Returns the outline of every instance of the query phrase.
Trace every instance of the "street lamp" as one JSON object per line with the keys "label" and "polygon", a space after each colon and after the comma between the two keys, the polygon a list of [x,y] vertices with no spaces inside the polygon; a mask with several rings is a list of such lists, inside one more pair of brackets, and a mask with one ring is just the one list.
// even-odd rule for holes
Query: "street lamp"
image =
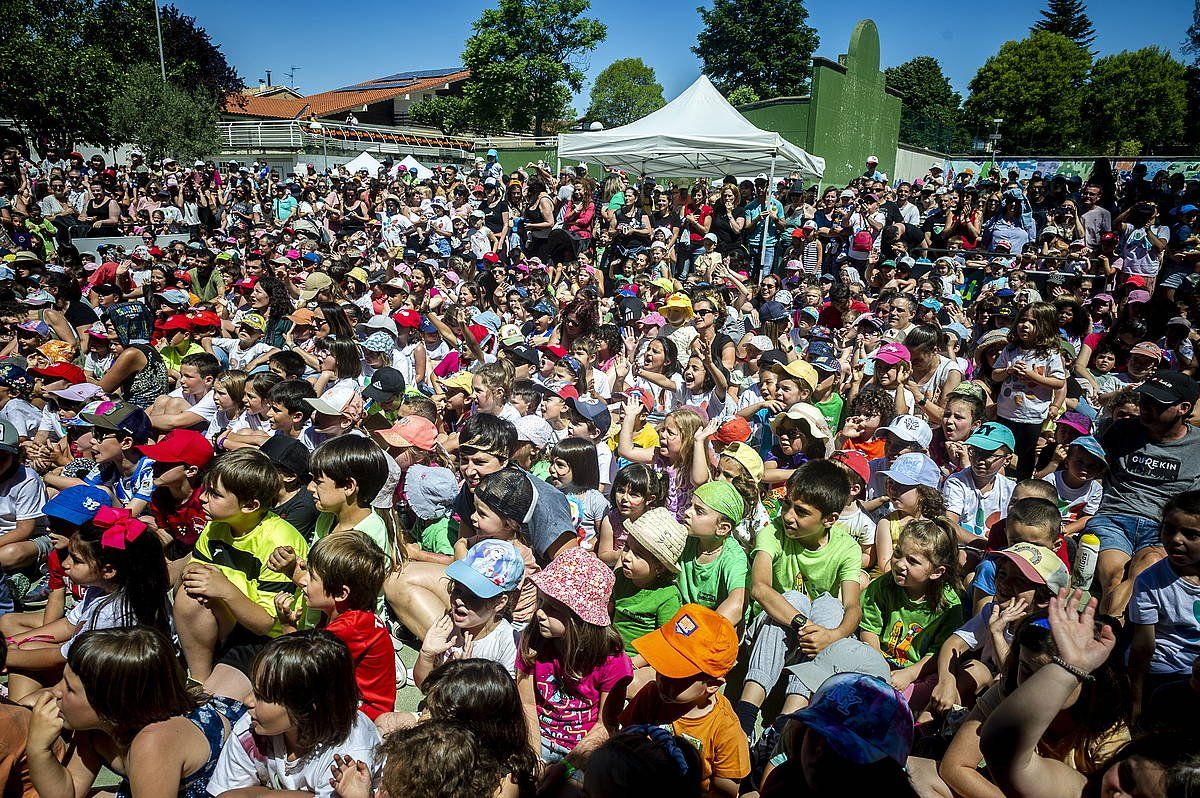
{"label": "street lamp", "polygon": [[309,128],[313,135],[321,136],[323,155],[323,172],[328,174],[327,149],[327,141],[323,133],[324,127],[322,123],[315,119],[309,122]]}

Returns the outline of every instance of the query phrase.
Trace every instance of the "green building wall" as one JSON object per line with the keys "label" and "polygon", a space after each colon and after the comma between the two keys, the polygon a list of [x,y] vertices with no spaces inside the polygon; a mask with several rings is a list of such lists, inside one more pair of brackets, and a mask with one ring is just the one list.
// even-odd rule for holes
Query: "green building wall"
{"label": "green building wall", "polygon": [[814,58],[810,97],[770,99],[738,109],[759,128],[775,131],[812,154],[825,159],[826,167],[822,183],[843,185],[864,171],[866,157],[874,154],[880,159],[879,170],[891,175],[895,168],[901,106],[901,98],[885,89],[885,77],[880,70],[878,30],[872,20],[862,20],[855,27],[847,52],[836,62]]}
{"label": "green building wall", "polygon": [[[880,160],[879,169],[892,177],[895,170],[901,108],[901,98],[886,89],[884,76],[880,69],[879,31],[871,19],[858,21],[852,34],[847,51],[836,62],[821,58],[814,58],[810,97],[774,98],[737,108],[744,116],[761,129],[773,131],[812,154],[825,159],[826,166],[822,184],[844,185],[865,171],[865,158],[875,154]],[[538,149],[499,149],[500,161],[506,171],[543,159],[552,169],[556,166],[557,149],[550,147]]]}

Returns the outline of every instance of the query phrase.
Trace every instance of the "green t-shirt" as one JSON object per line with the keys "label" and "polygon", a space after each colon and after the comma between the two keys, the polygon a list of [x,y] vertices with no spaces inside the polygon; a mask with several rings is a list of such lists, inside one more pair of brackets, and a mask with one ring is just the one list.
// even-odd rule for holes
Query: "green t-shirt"
{"label": "green t-shirt", "polygon": [[162,347],[159,352],[168,368],[172,370],[178,371],[182,360],[187,356],[193,354],[202,353],[205,351],[201,345],[193,342],[188,347],[186,351],[181,351],[175,347],[167,345]]}
{"label": "green t-shirt", "polygon": [[671,620],[682,604],[679,588],[672,581],[660,587],[639,588],[618,571],[614,588],[615,610],[613,616],[613,624],[624,641],[626,653],[635,657],[636,652],[631,645],[632,641],[661,627]]}
{"label": "green t-shirt", "polygon": [[[389,537],[388,529],[382,517],[372,509],[372,513],[355,525],[354,529],[364,533],[382,549],[389,558],[394,557],[394,547]],[[328,535],[336,524],[336,517],[333,513],[321,512],[317,519],[314,532],[314,542]]]}
{"label": "green t-shirt", "polygon": [[449,556],[454,554],[453,546],[449,539],[449,516],[427,523],[420,531],[420,546],[425,551]]}
{"label": "green t-shirt", "polygon": [[715,610],[736,589],[748,587],[749,573],[749,562],[743,547],[733,537],[726,537],[716,559],[711,562],[702,564],[698,560],[698,540],[692,537],[687,540],[680,562],[680,571],[675,581],[685,603],[694,603]]}
{"label": "green t-shirt", "polygon": [[826,421],[830,430],[836,431],[840,428],[840,424],[844,401],[842,396],[837,393],[833,393],[825,400],[820,402],[816,402],[815,405]]}
{"label": "green t-shirt", "polygon": [[818,549],[809,549],[785,534],[781,520],[777,519],[757,534],[752,557],[761,551],[767,553],[772,558],[773,586],[777,592],[800,591],[813,600],[826,593],[836,598],[840,596],[842,582],[857,581],[861,565],[861,548],[846,532],[831,529],[827,542]]}
{"label": "green t-shirt", "polygon": [[915,663],[928,654],[936,654],[946,639],[965,622],[963,608],[958,594],[947,585],[944,594],[945,607],[938,613],[933,613],[926,600],[912,600],[888,573],[877,579],[866,588],[861,597],[862,614],[861,629],[878,635],[885,658],[894,666],[903,667]]}

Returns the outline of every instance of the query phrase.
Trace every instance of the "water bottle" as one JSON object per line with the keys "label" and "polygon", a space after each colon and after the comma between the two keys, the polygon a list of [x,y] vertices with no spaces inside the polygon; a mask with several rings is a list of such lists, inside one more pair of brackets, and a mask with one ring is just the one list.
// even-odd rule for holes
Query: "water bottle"
{"label": "water bottle", "polygon": [[1096,568],[1100,549],[1100,540],[1096,535],[1086,532],[1080,537],[1071,576],[1071,587],[1086,590],[1090,589]]}

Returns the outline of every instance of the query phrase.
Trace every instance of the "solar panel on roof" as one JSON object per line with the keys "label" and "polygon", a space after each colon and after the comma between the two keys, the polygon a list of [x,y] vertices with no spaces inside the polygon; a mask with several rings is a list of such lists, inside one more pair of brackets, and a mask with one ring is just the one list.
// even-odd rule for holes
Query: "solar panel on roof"
{"label": "solar panel on roof", "polygon": [[442,69],[423,70],[403,72],[333,90],[338,92],[349,91],[357,91],[373,89],[402,88],[421,80],[450,75],[462,71],[462,66]]}

